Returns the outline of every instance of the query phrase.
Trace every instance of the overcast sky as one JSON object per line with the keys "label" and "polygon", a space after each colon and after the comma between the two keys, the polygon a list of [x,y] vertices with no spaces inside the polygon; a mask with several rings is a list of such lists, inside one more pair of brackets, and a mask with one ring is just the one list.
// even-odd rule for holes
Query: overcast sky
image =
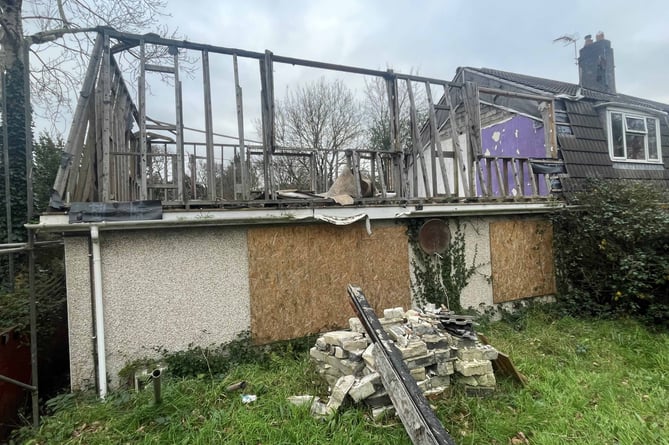
{"label": "overcast sky", "polygon": [[452,78],[458,66],[486,67],[577,83],[578,77],[573,45],[565,46],[552,40],[567,34],[578,37],[577,48],[582,48],[584,35],[603,31],[614,47],[617,91],[669,104],[669,4],[664,0],[636,2],[612,0],[604,1],[508,1],[438,0],[416,1],[381,0],[358,1],[352,0],[321,1],[291,0],[262,1],[258,0],[233,1],[229,0],[168,0],[168,11],[172,16],[163,19],[172,28],[176,27],[191,41],[258,51],[271,50],[276,54],[371,68],[391,67],[400,72],[418,71],[421,75],[446,79]]}

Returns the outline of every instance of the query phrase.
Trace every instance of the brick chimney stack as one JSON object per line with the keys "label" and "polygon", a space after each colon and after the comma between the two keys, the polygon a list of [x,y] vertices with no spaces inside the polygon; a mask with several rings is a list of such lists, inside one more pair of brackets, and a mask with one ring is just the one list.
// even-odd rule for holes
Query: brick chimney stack
{"label": "brick chimney stack", "polygon": [[591,35],[586,35],[584,45],[580,52],[579,61],[579,82],[582,87],[612,94],[616,94],[615,81],[615,76],[613,51],[610,41],[605,39],[604,33],[600,31],[596,35],[594,43]]}

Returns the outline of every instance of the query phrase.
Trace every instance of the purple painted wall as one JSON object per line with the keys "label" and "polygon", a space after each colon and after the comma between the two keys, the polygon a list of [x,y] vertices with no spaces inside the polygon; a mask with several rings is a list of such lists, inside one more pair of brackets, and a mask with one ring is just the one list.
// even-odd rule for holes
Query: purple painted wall
{"label": "purple painted wall", "polygon": [[[522,158],[542,158],[546,157],[544,142],[544,129],[540,122],[534,120],[524,116],[517,115],[508,120],[485,128],[481,129],[482,151],[485,156],[524,157]],[[491,182],[493,195],[500,196],[501,194],[494,165],[493,164]],[[529,180],[529,173],[525,167],[524,194],[529,195],[533,192]],[[548,194],[544,181],[541,176],[538,184],[540,195]],[[515,187],[513,176],[508,174],[508,191]],[[481,192],[480,184],[477,176],[477,186],[480,194]]]}

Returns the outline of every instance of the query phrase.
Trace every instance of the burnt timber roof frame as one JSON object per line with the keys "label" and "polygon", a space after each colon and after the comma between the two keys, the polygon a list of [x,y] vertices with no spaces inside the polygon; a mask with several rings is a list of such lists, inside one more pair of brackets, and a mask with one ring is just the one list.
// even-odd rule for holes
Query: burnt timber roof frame
{"label": "burnt timber roof frame", "polygon": [[[263,197],[265,201],[277,200],[271,169],[273,156],[283,156],[282,147],[276,145],[273,64],[278,63],[378,77],[385,81],[390,115],[391,150],[371,154],[371,163],[378,166],[380,179],[388,175],[382,183],[382,198],[387,198],[386,189],[393,189],[398,200],[414,199],[420,175],[425,186],[425,199],[469,197],[477,197],[475,171],[480,173],[480,118],[477,111],[479,103],[477,86],[426,77],[275,55],[271,51],[259,52],[163,38],[154,34],[143,35],[120,32],[110,28],[97,28],[98,34],[66,143],[66,147],[54,186],[53,203],[84,201],[125,201],[154,199],[164,192],[163,205],[189,206],[191,202],[200,205],[216,205],[222,197],[217,195],[213,169],[214,151],[219,144],[213,144],[211,117],[210,79],[208,73],[208,53],[232,56],[235,78],[238,129],[238,148],[241,161],[241,201],[250,200],[247,166],[250,151],[243,135],[243,108],[237,68],[237,57],[258,60],[260,70],[262,131],[262,175]],[[206,200],[194,200],[186,196],[181,84],[178,75],[178,49],[201,51],[203,61],[203,84],[205,99],[205,121],[207,173]],[[144,83],[145,71],[157,71],[175,75],[176,124],[169,128],[175,139],[175,153],[164,153],[165,164],[170,161],[172,182],[153,186],[147,182],[147,169],[158,154],[152,152],[148,130],[162,130],[147,123]],[[398,84],[403,80],[413,96],[413,87],[422,85],[431,96],[431,87],[442,87],[445,94],[430,108],[432,185],[428,184],[424,154],[426,145],[420,139],[417,128],[411,128],[413,145],[405,151],[400,145],[399,126]],[[445,112],[453,117],[459,104],[464,104],[466,119],[465,126],[458,126],[455,118],[451,119],[451,134],[467,134],[467,147],[460,147],[457,138],[453,138],[453,151],[447,154],[453,159],[451,172],[447,171],[435,114]],[[140,48],[139,104],[134,104],[113,55],[136,47]],[[144,48],[146,44],[164,46],[174,57],[174,67],[149,65],[144,58]],[[449,177],[460,177],[465,190],[451,192],[447,186]],[[441,191],[437,190],[437,164],[443,178]],[[134,121],[141,128],[137,135],[130,133]],[[411,117],[414,126],[418,116],[412,104]],[[196,197],[198,184],[193,181],[190,193]],[[483,196],[491,196],[479,179]],[[510,94],[499,89],[496,94]],[[112,46],[112,39],[119,42]]]}

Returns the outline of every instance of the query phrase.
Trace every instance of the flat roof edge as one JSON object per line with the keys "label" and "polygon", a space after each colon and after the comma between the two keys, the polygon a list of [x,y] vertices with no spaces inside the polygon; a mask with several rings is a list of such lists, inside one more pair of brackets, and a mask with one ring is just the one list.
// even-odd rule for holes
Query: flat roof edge
{"label": "flat roof edge", "polygon": [[241,226],[267,224],[294,224],[327,221],[341,226],[361,219],[378,220],[398,220],[416,218],[439,217],[486,216],[541,213],[549,213],[564,207],[565,203],[557,202],[527,203],[511,202],[507,203],[487,203],[483,204],[471,203],[410,205],[404,206],[379,206],[375,207],[363,206],[287,209],[243,209],[237,210],[215,209],[180,211],[164,211],[162,220],[144,220],[79,223],[69,223],[69,214],[51,214],[41,215],[39,223],[24,225],[28,229],[47,232],[80,232],[89,231],[91,226],[98,226],[99,230],[119,230],[156,229],[172,227]]}

